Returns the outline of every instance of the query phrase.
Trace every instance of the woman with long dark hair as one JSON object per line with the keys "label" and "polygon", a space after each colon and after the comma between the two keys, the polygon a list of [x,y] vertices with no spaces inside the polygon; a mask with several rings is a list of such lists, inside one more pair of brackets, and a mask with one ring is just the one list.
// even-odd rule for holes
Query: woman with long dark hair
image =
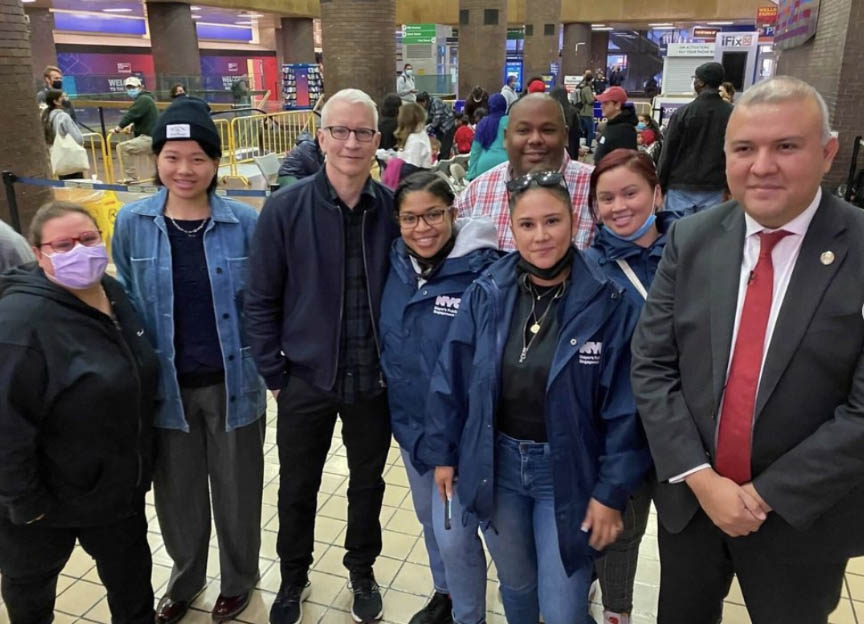
{"label": "woman with long dark hair", "polygon": [[[83,146],[84,141],[83,136],[77,124],[67,112],[66,108],[69,104],[67,96],[62,90],[54,89],[48,89],[45,93],[45,101],[46,107],[42,112],[41,117],[44,135],[50,148],[58,138],[69,136],[79,145]],[[59,179],[79,179],[84,177],[84,170],[57,175]]]}
{"label": "woman with long dark hair", "polygon": [[476,128],[469,158],[469,164],[466,179],[470,181],[508,159],[507,153],[504,143],[504,135],[508,122],[506,98],[500,94],[493,94],[489,99],[489,114],[478,123]]}

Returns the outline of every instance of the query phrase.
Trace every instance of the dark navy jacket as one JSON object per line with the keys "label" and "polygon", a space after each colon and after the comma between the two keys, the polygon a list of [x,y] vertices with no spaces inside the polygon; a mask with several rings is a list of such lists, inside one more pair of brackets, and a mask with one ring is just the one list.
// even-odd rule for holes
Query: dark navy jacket
{"label": "dark navy jacket", "polygon": [[597,227],[592,246],[583,252],[588,259],[597,263],[609,279],[624,288],[629,298],[641,308],[645,300],[615,261],[621,259],[626,260],[646,290],[650,288],[665,246],[667,233],[674,222],[681,217],[680,213],[672,211],[662,211],[657,213],[656,226],[660,235],[648,248],[641,247],[632,242],[623,241],[611,235],[606,227],[601,225]]}
{"label": "dark navy jacket", "polygon": [[[631,492],[643,481],[651,463],[647,445],[636,411],[629,382],[630,340],[639,311],[601,271],[577,252],[573,257],[570,285],[558,310],[560,333],[546,388],[545,417],[552,458],[557,533],[564,569],[571,574],[596,554],[587,544],[588,535],[580,530],[590,498],[623,511]],[[418,456],[426,465],[458,466],[458,493],[463,504],[482,521],[489,521],[494,511],[494,471],[495,411],[500,392],[502,358],[518,291],[516,266],[519,256],[515,251],[492,266],[467,290],[435,368],[428,397],[426,425]]]}
{"label": "dark navy jacket", "polygon": [[[246,308],[248,337],[259,370],[269,389],[281,389],[286,383],[286,375],[293,375],[322,390],[331,390],[336,380],[345,284],[345,232],[343,211],[331,198],[323,167],[319,172],[279,191],[269,198],[260,215],[253,242],[250,261]],[[363,214],[363,250],[370,310],[377,341],[381,297],[389,268],[389,250],[399,231],[393,216],[393,196],[391,191],[370,179],[363,193],[373,195],[373,203]]]}
{"label": "dark navy jacket", "polygon": [[428,392],[429,384],[441,347],[459,309],[463,293],[485,268],[500,258],[497,248],[497,229],[491,220],[483,218],[457,220],[457,241],[449,256],[427,282],[418,287],[418,281],[404,242],[401,238],[395,240],[390,254],[391,268],[383,295],[380,328],[382,339],[381,363],[386,376],[393,434],[400,446],[411,454],[414,465],[422,473],[429,469],[416,459],[416,447],[423,431],[424,417],[421,402]]}

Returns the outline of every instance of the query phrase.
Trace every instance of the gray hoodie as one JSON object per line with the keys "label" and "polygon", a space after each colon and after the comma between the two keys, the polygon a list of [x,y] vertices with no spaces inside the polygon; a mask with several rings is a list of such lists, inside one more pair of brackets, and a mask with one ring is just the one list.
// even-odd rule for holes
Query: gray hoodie
{"label": "gray hoodie", "polygon": [[0,273],[27,263],[35,261],[35,257],[26,239],[18,233],[2,220],[0,220]]}

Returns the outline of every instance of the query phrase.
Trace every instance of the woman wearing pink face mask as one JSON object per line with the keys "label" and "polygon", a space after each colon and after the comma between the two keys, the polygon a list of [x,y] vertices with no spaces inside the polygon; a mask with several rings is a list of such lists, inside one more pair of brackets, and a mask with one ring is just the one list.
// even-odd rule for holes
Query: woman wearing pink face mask
{"label": "woman wearing pink face mask", "polygon": [[148,544],[144,497],[150,483],[151,434],[158,372],[157,359],[144,334],[143,327],[119,283],[104,273],[109,260],[99,230],[88,212],[75,204],[53,202],[41,207],[32,220],[30,235],[37,262],[0,274],[0,533],[0,588],[11,624],[51,621],[58,577],[78,541],[95,560],[99,576],[106,589],[113,622],[119,624],[152,624],[154,616],[150,550]]}

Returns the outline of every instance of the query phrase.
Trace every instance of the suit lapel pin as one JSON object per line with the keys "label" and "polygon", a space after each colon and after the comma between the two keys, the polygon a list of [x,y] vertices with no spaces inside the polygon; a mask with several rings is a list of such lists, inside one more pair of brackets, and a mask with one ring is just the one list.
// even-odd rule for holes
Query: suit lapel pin
{"label": "suit lapel pin", "polygon": [[833,263],[835,259],[835,254],[831,251],[824,251],[820,256],[820,260],[823,265],[829,265]]}

